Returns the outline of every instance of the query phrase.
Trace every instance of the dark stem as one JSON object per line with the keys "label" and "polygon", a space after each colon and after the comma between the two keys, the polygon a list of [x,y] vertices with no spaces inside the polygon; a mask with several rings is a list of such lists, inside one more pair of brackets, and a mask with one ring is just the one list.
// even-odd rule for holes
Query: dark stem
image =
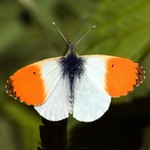
{"label": "dark stem", "polygon": [[69,119],[65,119],[61,121],[56,121],[56,122],[45,120],[47,119],[42,118],[43,125],[41,126],[40,127],[41,146],[43,148],[38,148],[38,150],[67,150],[67,120]]}

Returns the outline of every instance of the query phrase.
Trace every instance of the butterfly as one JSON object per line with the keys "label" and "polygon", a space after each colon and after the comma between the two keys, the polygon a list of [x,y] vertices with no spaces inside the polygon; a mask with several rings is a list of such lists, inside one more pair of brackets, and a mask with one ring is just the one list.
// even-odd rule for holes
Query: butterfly
{"label": "butterfly", "polygon": [[142,66],[128,59],[119,57],[104,55],[89,55],[79,56],[76,51],[75,46],[71,42],[66,41],[68,45],[68,49],[66,54],[64,56],[45,59],[26,66],[22,68],[9,77],[6,87],[6,92],[11,96],[29,105],[33,105],[36,111],[43,117],[48,120],[53,121],[59,121],[69,117],[69,114],[72,114],[74,118],[80,121],[87,122],[91,122],[96,120],[100,118],[108,109],[111,101],[111,97],[118,97],[126,95],[141,83],[142,83],[145,77],[145,72]]}

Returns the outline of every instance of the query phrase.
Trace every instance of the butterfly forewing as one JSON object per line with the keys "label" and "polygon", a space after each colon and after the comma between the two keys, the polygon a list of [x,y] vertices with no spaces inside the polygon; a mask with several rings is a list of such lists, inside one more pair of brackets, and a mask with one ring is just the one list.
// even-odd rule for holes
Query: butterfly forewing
{"label": "butterfly forewing", "polygon": [[132,61],[128,59],[116,57],[110,57],[107,61],[106,68],[107,66],[106,81],[106,89],[109,94],[113,97],[117,97],[121,96],[126,95],[131,91],[133,91],[135,87],[136,87],[141,83],[142,83],[145,77],[145,73],[144,69],[140,66],[139,65],[139,64]]}
{"label": "butterfly forewing", "polygon": [[[22,68],[12,75],[7,82],[6,89],[7,93],[11,96],[18,99],[22,102],[24,102],[29,105],[33,105],[36,106],[40,105],[46,101],[49,94],[50,93],[51,93],[54,87],[54,86],[49,90],[46,82],[45,81],[49,74],[50,75],[55,76],[54,71],[55,70],[57,70],[58,63],[57,62],[57,57],[56,60],[52,59],[48,59],[41,61],[32,64]],[[47,67],[47,62],[49,66],[50,64],[52,65],[48,68],[45,67]],[[52,66],[53,64],[53,68]],[[44,75],[44,79],[43,77]]]}
{"label": "butterfly forewing", "polygon": [[45,89],[43,80],[41,77],[41,69],[39,65],[35,64],[33,64],[25,67],[19,70],[13,75],[11,76],[7,82],[6,89],[9,95],[13,96],[15,98],[20,99],[20,101],[25,102],[25,103],[31,105],[29,104],[38,105],[40,104],[45,100],[46,96]]}
{"label": "butterfly forewing", "polygon": [[84,57],[90,60],[91,59],[98,60],[103,62],[103,65],[98,65],[98,63],[92,64],[94,65],[93,68],[95,68],[95,72],[93,72],[93,78],[94,78],[95,74],[99,73],[97,72],[98,68],[100,70],[104,69],[105,70],[103,76],[102,82],[98,84],[100,85],[99,86],[104,88],[107,93],[112,97],[119,97],[125,95],[126,95],[136,87],[144,80],[145,76],[145,72],[144,70],[139,64],[132,61],[128,59],[124,58],[117,57],[104,55],[90,55]]}

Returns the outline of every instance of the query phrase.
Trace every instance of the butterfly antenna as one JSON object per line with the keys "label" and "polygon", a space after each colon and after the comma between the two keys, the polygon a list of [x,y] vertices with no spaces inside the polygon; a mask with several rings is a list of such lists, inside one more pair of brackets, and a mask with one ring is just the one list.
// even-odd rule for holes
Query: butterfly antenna
{"label": "butterfly antenna", "polygon": [[70,45],[68,41],[63,34],[58,27],[55,22],[52,22],[52,23],[58,31],[62,37],[68,45],[69,46]]}
{"label": "butterfly antenna", "polygon": [[87,33],[83,36],[76,42],[75,46],[83,39],[88,35],[91,31],[92,30],[96,28],[96,26],[93,26],[93,27],[89,29]]}

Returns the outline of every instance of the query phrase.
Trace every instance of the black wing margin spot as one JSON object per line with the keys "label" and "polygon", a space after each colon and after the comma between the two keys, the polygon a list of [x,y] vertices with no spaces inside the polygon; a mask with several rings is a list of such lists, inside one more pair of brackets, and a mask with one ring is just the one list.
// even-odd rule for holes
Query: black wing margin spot
{"label": "black wing margin spot", "polygon": [[139,84],[143,82],[143,80],[147,77],[145,75],[145,71],[142,66],[138,66],[137,69],[138,73],[137,71],[137,76],[138,78],[136,80],[136,84],[132,86],[134,87],[134,88],[138,86]]}
{"label": "black wing margin spot", "polygon": [[8,95],[14,98],[14,99],[18,99],[20,98],[16,96],[16,92],[14,92],[14,88],[12,84],[13,82],[10,77],[7,81],[5,88],[6,88],[6,93],[10,94]]}

